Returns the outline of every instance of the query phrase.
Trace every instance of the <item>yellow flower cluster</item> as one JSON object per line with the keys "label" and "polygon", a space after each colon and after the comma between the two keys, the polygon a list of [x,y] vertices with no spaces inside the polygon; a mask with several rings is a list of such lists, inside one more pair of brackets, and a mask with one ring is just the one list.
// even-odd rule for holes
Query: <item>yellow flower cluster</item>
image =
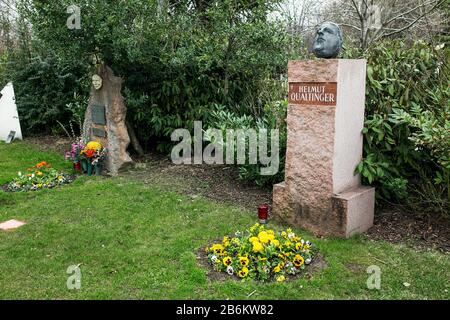
{"label": "yellow flower cluster", "polygon": [[85,145],[85,150],[98,150],[102,149],[102,147],[101,143],[94,141],[90,141],[92,142],[87,143],[86,147]]}
{"label": "yellow flower cluster", "polygon": [[241,279],[250,278],[264,281],[272,278],[279,282],[285,281],[287,275],[294,275],[298,273],[308,265],[312,261],[314,254],[312,248],[311,243],[302,239],[290,229],[279,232],[269,229],[262,225],[256,224],[244,232],[237,232],[235,237],[224,236],[220,243],[216,243],[206,249],[209,261],[215,270],[228,273],[230,275],[235,275]]}

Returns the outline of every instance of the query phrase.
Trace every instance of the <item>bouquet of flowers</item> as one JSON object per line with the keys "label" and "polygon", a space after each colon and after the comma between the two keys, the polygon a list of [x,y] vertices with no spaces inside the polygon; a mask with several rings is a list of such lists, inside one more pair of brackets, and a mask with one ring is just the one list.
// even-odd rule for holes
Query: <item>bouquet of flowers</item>
{"label": "bouquet of flowers", "polygon": [[71,144],[71,150],[66,152],[65,155],[65,159],[68,160],[72,161],[74,163],[74,167],[77,171],[78,166],[79,168],[79,163],[81,159],[81,152],[85,147],[85,143],[81,140]]}
{"label": "bouquet of flowers", "polygon": [[86,170],[89,176],[92,174],[92,169],[95,168],[95,173],[99,175],[101,174],[102,164],[107,154],[107,150],[100,143],[95,141],[90,141],[92,142],[87,143],[85,147],[80,151],[80,155],[84,161],[83,162],[86,166]]}

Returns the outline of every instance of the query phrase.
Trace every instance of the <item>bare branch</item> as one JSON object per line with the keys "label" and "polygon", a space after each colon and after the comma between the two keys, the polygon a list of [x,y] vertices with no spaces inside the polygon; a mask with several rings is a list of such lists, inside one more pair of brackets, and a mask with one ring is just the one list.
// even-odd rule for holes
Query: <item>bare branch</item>
{"label": "bare branch", "polygon": [[361,28],[358,27],[353,25],[342,23],[339,25],[349,27],[354,29],[358,31],[361,31]]}
{"label": "bare branch", "polygon": [[[427,3],[425,2],[405,12],[401,12],[401,13],[393,17],[384,23],[383,22],[383,26],[386,26],[397,19],[410,13],[416,11],[421,8],[432,4],[437,2],[439,1],[433,0]],[[427,14],[426,12],[425,16]]]}
{"label": "bare branch", "polygon": [[406,26],[398,30],[384,35],[386,37],[394,35],[402,32],[409,29],[410,28],[420,20],[428,14],[435,10],[438,7],[443,4],[446,0],[441,0],[443,1],[438,2],[428,11],[419,16],[419,17],[410,23]]}

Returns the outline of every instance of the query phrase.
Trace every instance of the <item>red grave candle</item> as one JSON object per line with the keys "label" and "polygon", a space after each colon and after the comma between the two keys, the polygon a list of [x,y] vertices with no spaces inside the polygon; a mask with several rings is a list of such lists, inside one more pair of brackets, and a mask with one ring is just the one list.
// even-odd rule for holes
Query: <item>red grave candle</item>
{"label": "red grave candle", "polygon": [[81,172],[81,163],[79,162],[77,162],[73,164],[75,172],[76,171]]}
{"label": "red grave candle", "polygon": [[267,224],[269,215],[269,207],[267,204],[263,204],[258,207],[258,214],[259,222],[262,224]]}

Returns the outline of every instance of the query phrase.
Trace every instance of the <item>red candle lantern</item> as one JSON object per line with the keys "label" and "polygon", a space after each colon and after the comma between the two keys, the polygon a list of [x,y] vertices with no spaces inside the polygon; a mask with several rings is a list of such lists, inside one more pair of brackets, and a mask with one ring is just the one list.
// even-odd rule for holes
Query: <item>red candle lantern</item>
{"label": "red candle lantern", "polygon": [[268,222],[269,212],[269,208],[268,204],[263,204],[258,207],[258,214],[259,222],[262,224],[267,224]]}
{"label": "red candle lantern", "polygon": [[75,172],[76,171],[81,172],[81,163],[79,162],[77,162],[73,164]]}

